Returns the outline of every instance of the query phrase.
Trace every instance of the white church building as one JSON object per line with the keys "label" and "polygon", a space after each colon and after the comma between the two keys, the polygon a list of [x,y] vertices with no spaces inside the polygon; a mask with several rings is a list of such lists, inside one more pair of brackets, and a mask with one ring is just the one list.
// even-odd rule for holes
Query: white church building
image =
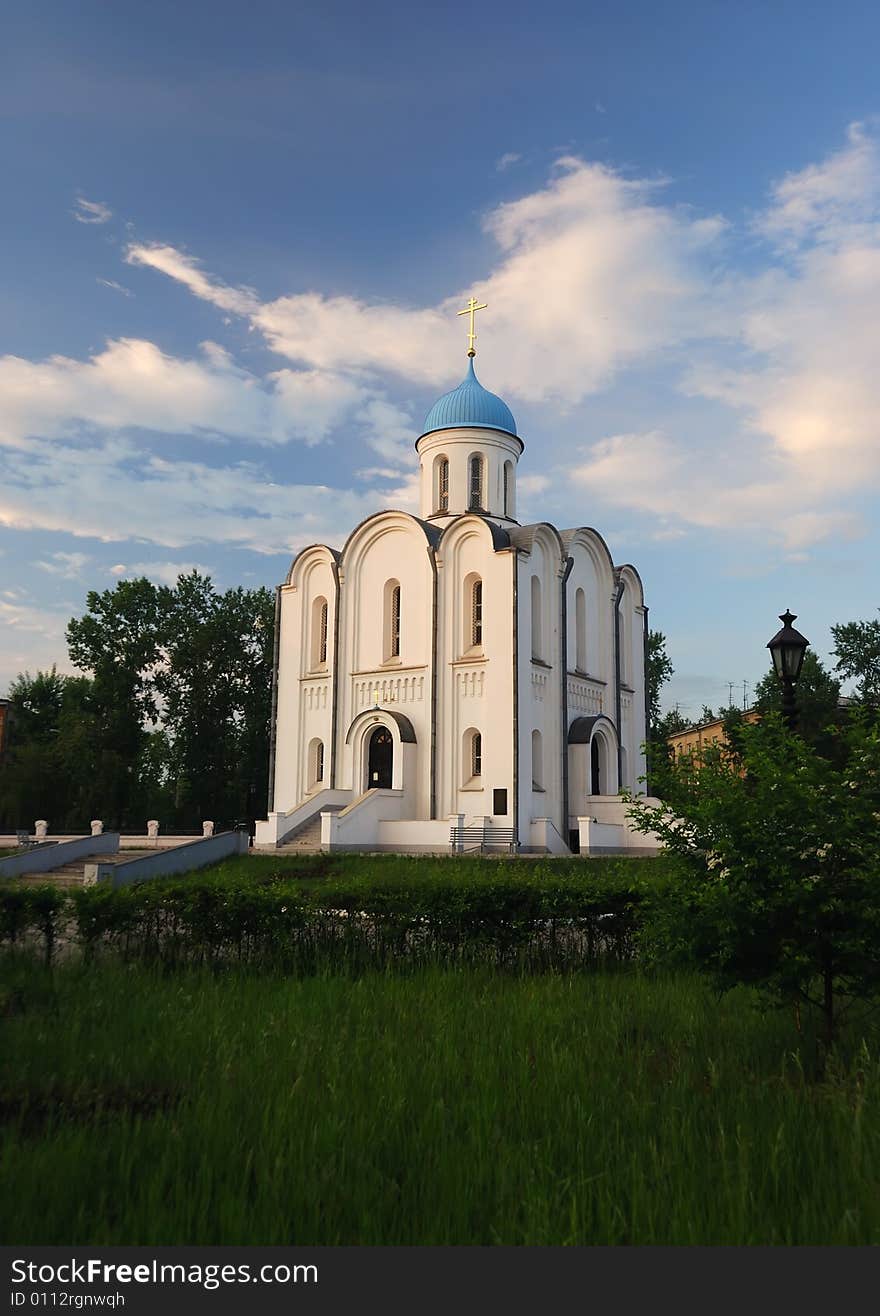
{"label": "white church building", "polygon": [[525,446],[508,405],[481,385],[474,372],[473,298],[469,360],[464,382],[434,403],[416,445],[421,474],[419,516],[396,510],[378,512],[354,528],[340,550],[320,543],[300,551],[278,591],[268,818],[256,824],[256,846],[276,847],[308,832],[323,850],[450,852],[453,828],[467,828],[463,839],[538,853],[601,852],[645,848],[650,842],[630,830],[618,789],[643,790],[638,779],[645,773],[647,613],[639,574],[632,565],[615,566],[602,535],[587,526],[560,530],[545,521],[522,526],[517,519],[517,466]]}

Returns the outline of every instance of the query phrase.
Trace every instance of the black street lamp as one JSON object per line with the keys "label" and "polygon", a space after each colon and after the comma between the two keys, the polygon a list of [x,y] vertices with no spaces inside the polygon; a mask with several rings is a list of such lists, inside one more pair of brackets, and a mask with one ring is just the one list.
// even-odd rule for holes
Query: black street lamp
{"label": "black street lamp", "polygon": [[768,643],[777,676],[783,684],[783,715],[790,731],[795,731],[797,724],[797,707],[795,702],[794,687],[800,675],[805,653],[809,643],[807,639],[791,625],[797,616],[788,610],[779,616],[784,625]]}

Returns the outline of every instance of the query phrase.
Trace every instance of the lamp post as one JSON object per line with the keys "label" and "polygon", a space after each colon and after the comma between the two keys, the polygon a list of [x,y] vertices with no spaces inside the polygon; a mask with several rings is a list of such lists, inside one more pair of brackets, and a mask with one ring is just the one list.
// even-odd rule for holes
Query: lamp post
{"label": "lamp post", "polygon": [[779,616],[784,625],[767,644],[772,656],[775,672],[783,686],[783,716],[790,731],[795,731],[797,724],[797,707],[795,702],[794,687],[800,675],[808,640],[791,626],[797,615],[787,611]]}

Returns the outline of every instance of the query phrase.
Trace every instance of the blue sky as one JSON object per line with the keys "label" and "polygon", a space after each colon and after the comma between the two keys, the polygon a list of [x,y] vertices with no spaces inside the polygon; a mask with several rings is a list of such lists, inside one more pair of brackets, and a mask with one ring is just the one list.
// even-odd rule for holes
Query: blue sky
{"label": "blue sky", "polygon": [[414,442],[431,401],[463,375],[465,338],[455,311],[473,291],[490,304],[480,327],[478,373],[514,410],[526,447],[519,474],[523,516],[600,529],[618,562],[634,561],[677,671],[667,697],[694,714],[760,678],[777,614],[789,605],[823,658],[832,623],[876,614],[880,469],[880,384],[875,347],[880,306],[880,101],[875,70],[880,18],[871,4],[500,5],[121,3],[2,5],[0,252],[0,689],[21,669],[65,663],[64,626],[92,590],[138,572],[166,581],[195,563],[224,586],[278,583],[297,547],[320,538],[337,545],[361,517],[384,506],[414,507]]}

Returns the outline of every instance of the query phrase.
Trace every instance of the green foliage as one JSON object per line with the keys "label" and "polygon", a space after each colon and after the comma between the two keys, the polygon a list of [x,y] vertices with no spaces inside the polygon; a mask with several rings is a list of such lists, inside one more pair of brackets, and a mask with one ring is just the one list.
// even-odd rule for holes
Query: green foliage
{"label": "green foliage", "polygon": [[832,626],[831,631],[834,641],[834,651],[837,661],[835,669],[845,677],[857,681],[856,696],[859,701],[875,707],[880,704],[880,621],[873,619],[869,621],[858,621]]}
{"label": "green foliage", "polygon": [[[640,907],[646,886],[656,880],[657,865],[630,861],[585,865],[558,874],[552,866],[490,861],[383,860],[306,882],[282,869],[230,866],[181,878],[158,880],[118,889],[102,886],[75,889],[54,904],[54,939],[63,927],[89,959],[106,950],[172,963],[197,961],[276,963],[311,973],[320,964],[357,969],[441,960],[570,968],[604,959],[627,961],[633,956]],[[36,928],[26,887],[0,883],[0,939],[20,943],[23,930]],[[303,866],[304,875],[321,871],[317,866]]]}
{"label": "green foliage", "polygon": [[0,779],[0,827],[30,829],[36,817],[48,817],[53,831],[84,831],[92,817],[101,817],[107,827],[143,831],[148,818],[158,818],[165,831],[197,831],[206,817],[222,828],[261,812],[267,793],[268,745],[273,650],[274,596],[268,589],[216,591],[210,579],[195,572],[180,576],[174,589],[156,586],[146,579],[120,582],[115,589],[87,595],[87,614],[68,625],[70,658],[88,677],[60,677],[55,670],[17,677],[10,690],[13,711],[11,748]]}
{"label": "green foliage", "polygon": [[662,893],[654,895],[646,926],[646,940],[653,955],[709,970],[723,989],[742,982],[761,985],[783,1001],[811,1003],[822,1011],[827,1043],[833,1040],[840,998],[870,998],[880,990],[880,732],[858,717],[836,732],[840,746],[834,762],[820,755],[771,714],[754,724],[741,724],[732,744],[704,747],[700,756],[684,756],[664,769],[656,785],[665,805],[651,808],[632,800],[631,816],[637,829],[655,831],[665,843],[675,876]]}
{"label": "green foliage", "polygon": [[646,670],[648,707],[647,714],[650,740],[664,739],[669,733],[661,730],[660,695],[662,688],[675,672],[672,663],[666,652],[666,636],[658,631],[649,631],[648,637]]}

